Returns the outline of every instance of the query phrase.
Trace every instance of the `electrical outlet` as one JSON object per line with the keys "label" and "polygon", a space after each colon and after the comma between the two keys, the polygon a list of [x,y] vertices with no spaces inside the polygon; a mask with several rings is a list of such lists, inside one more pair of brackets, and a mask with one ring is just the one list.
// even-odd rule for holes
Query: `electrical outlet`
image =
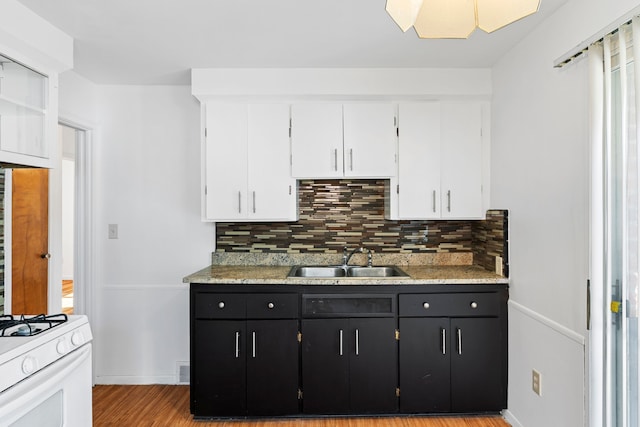
{"label": "electrical outlet", "polygon": [[532,373],[532,388],[535,393],[540,396],[541,396],[541,374],[533,368]]}
{"label": "electrical outlet", "polygon": [[500,256],[496,256],[495,259],[495,268],[496,274],[502,276],[503,274],[503,258]]}
{"label": "electrical outlet", "polygon": [[111,239],[118,239],[118,225],[116,224],[109,224],[108,227],[108,238]]}

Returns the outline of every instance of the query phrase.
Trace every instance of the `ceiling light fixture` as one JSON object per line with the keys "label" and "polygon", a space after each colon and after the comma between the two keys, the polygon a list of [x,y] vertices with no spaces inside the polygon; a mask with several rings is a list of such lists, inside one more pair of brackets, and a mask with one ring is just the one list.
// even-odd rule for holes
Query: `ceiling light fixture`
{"label": "ceiling light fixture", "polygon": [[412,25],[420,38],[450,38],[459,39],[468,38],[475,29],[479,28],[486,32],[490,33],[538,11],[540,0],[386,0],[386,11],[405,33]]}

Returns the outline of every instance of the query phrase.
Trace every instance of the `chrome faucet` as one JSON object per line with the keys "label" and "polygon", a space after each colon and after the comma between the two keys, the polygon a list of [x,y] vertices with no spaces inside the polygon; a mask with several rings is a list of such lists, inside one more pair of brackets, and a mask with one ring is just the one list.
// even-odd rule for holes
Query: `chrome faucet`
{"label": "chrome faucet", "polygon": [[350,260],[353,255],[357,252],[363,253],[365,249],[362,247],[358,247],[354,249],[349,252],[347,247],[345,246],[343,249],[343,260],[342,267],[345,268],[347,267]]}

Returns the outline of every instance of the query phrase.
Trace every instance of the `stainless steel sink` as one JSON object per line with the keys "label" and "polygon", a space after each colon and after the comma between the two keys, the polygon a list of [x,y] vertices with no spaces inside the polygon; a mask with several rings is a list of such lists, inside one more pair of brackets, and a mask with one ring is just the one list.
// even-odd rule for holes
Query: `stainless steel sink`
{"label": "stainless steel sink", "polygon": [[346,277],[346,271],[340,266],[294,266],[287,277],[323,278]]}
{"label": "stainless steel sink", "polygon": [[363,277],[382,278],[405,277],[409,276],[405,272],[394,266],[384,266],[362,267],[357,267],[348,267],[347,274],[348,277]]}
{"label": "stainless steel sink", "polygon": [[287,277],[320,278],[383,278],[408,277],[407,274],[396,266],[376,266],[372,267],[350,266],[345,267],[341,266],[294,266],[289,273]]}

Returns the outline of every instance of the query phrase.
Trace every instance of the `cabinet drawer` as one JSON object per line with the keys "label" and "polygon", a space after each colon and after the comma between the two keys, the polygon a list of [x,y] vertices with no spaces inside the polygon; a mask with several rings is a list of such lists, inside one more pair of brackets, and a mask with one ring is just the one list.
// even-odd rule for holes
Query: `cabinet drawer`
{"label": "cabinet drawer", "polygon": [[298,317],[298,298],[297,294],[254,294],[247,296],[247,317],[257,319],[270,319],[274,318],[285,319],[289,318],[293,319]]}
{"label": "cabinet drawer", "polygon": [[323,317],[393,317],[395,313],[396,295],[360,294],[330,294],[326,295],[310,294],[304,294],[302,297],[302,317],[306,318]]}
{"label": "cabinet drawer", "polygon": [[499,294],[494,292],[484,293],[420,294],[403,294],[399,296],[399,315],[403,317],[450,317],[499,316],[500,312],[500,301]]}
{"label": "cabinet drawer", "polygon": [[246,318],[246,296],[242,294],[228,294],[206,293],[197,293],[195,297],[195,317],[201,319],[217,319],[221,318],[230,319],[237,319]]}

